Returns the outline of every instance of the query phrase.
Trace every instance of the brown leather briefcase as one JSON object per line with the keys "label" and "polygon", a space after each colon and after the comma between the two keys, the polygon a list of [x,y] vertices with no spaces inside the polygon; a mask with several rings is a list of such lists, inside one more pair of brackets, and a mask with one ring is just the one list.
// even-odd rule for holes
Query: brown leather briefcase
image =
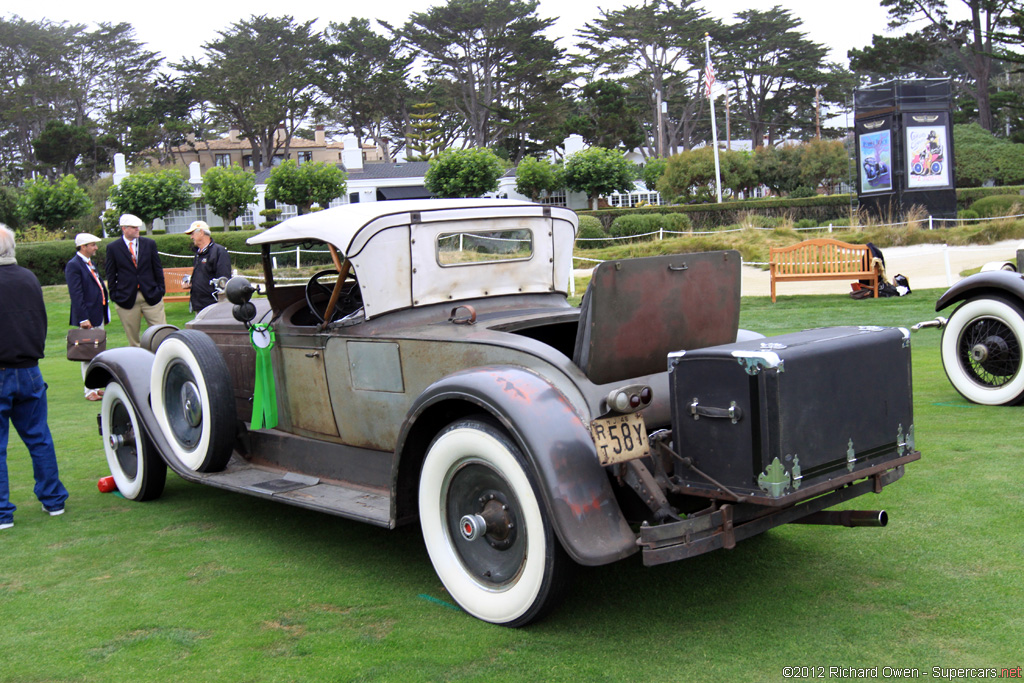
{"label": "brown leather briefcase", "polygon": [[77,328],[69,330],[67,337],[67,359],[74,361],[88,361],[106,349],[106,331],[101,328],[92,328],[88,329]]}

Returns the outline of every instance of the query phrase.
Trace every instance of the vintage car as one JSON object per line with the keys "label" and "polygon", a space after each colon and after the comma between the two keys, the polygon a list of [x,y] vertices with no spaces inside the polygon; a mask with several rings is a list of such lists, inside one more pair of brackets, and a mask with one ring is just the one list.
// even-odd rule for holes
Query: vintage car
{"label": "vintage car", "polygon": [[[87,385],[106,388],[99,417],[107,461],[121,494],[137,501],[160,496],[168,467],[184,479],[389,528],[418,521],[431,561],[447,592],[465,611],[488,622],[519,627],[541,616],[563,592],[572,565],[603,565],[640,552],[646,566],[688,558],[791,522],[884,526],[886,512],[825,509],[893,483],[920,454],[915,448],[908,330],[868,326],[821,329],[770,338],[740,330],[740,256],[730,251],[614,261],[597,266],[580,308],[567,302],[577,218],[570,210],[507,200],[465,199],[354,204],[292,218],[248,240],[262,248],[265,299],[242,277],[227,283],[227,299],[204,310],[181,331],[165,325],[147,330],[142,348],[108,349],[89,364]],[[298,246],[329,253],[334,265],[297,284],[275,277],[276,250]]]}
{"label": "vintage car", "polygon": [[936,303],[936,312],[960,303],[948,318],[941,317],[914,325],[913,330],[931,327],[942,329],[941,358],[947,376],[956,390],[971,402],[987,405],[1014,405],[1024,402],[1024,371],[1021,343],[1024,338],[1024,275],[1015,271],[1010,263],[1001,263],[961,280],[946,291]]}

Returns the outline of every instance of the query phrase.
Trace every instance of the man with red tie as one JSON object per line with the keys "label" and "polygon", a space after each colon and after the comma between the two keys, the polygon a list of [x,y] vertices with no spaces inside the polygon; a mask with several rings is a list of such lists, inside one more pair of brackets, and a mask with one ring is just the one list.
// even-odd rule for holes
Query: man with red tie
{"label": "man with red tie", "polygon": [[[101,328],[109,321],[108,292],[92,260],[98,248],[99,238],[92,234],[80,233],[75,237],[76,253],[68,262],[65,269],[65,275],[70,297],[71,305],[69,325],[87,329],[97,327]],[[85,398],[92,401],[100,400],[103,390],[96,390],[85,387]],[[83,381],[87,364],[83,361],[82,365]]]}
{"label": "man with red tie", "polygon": [[140,345],[141,320],[144,316],[149,326],[166,323],[163,299],[165,288],[163,270],[154,240],[140,237],[139,231],[143,224],[139,218],[131,214],[124,214],[119,218],[123,237],[108,244],[106,250],[106,271],[110,297],[115,304],[130,345],[136,347]]}

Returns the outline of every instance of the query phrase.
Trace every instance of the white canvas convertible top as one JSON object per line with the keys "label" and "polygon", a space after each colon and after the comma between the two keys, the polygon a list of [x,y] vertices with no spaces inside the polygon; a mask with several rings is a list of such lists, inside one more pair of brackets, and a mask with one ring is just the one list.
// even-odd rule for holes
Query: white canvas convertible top
{"label": "white canvas convertible top", "polygon": [[[506,199],[469,198],[465,199],[407,200],[351,204],[291,218],[247,240],[250,245],[315,241],[333,245],[343,257],[350,260],[360,284],[365,315],[368,319],[389,311],[416,306],[506,294],[566,291],[572,268],[572,252],[578,221],[575,213],[568,209]],[[530,250],[529,257],[478,263],[441,264],[438,259],[438,240],[445,235],[471,235],[475,232],[529,230]]]}
{"label": "white canvas convertible top", "polygon": [[[567,209],[514,200],[477,198],[454,199],[419,199],[349,204],[291,218],[247,240],[249,245],[314,240],[332,244],[344,255],[351,259],[374,234],[390,227],[414,223],[459,220],[470,220],[477,217],[541,216],[546,209],[552,216],[572,222],[574,233],[578,223],[574,213]],[[413,221],[412,216],[415,212],[420,214],[419,220]]]}

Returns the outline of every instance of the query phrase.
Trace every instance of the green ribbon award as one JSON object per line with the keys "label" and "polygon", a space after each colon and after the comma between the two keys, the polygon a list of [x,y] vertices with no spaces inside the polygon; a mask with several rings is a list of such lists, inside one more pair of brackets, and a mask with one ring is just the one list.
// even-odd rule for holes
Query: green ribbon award
{"label": "green ribbon award", "polygon": [[251,327],[250,332],[250,340],[256,352],[255,380],[251,429],[274,428],[278,422],[276,389],[273,372],[271,357],[271,350],[275,341],[275,335],[272,327],[268,324],[258,324]]}

